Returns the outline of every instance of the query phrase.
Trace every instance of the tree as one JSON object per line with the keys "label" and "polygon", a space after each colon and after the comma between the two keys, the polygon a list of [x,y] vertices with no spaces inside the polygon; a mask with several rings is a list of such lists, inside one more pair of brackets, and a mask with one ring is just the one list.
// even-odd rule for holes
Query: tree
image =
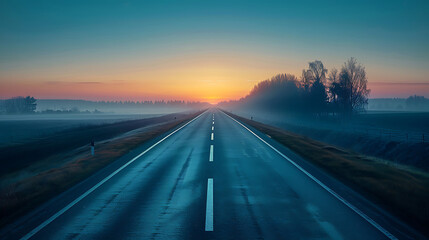
{"label": "tree", "polygon": [[330,110],[334,113],[338,111],[338,96],[340,88],[339,87],[339,79],[338,70],[335,68],[331,69],[331,70],[329,74],[328,81],[329,81],[328,86],[328,100],[330,104]]}
{"label": "tree", "polygon": [[329,74],[328,81],[328,87],[329,99],[331,102],[335,102],[337,97],[335,91],[336,93],[336,89],[335,88],[338,83],[339,80],[338,71],[336,68],[332,68]]}
{"label": "tree", "polygon": [[322,81],[318,80],[319,81],[315,81],[311,87],[310,92],[310,102],[313,113],[314,112],[319,114],[323,112],[326,112],[327,102],[327,95],[325,86]]}
{"label": "tree", "polygon": [[265,80],[261,82],[254,86],[249,95],[245,97],[242,101],[245,101],[247,105],[257,108],[265,109],[268,108],[282,110],[291,110],[292,108],[296,108],[296,100],[299,94],[297,78],[293,75],[289,74],[279,74],[269,79]]}
{"label": "tree", "polygon": [[407,98],[405,103],[408,109],[420,110],[429,109],[429,99],[427,99],[423,96],[419,96],[415,95]]}
{"label": "tree", "polygon": [[304,91],[308,92],[310,89],[311,84],[312,86],[313,80],[311,74],[312,73],[308,70],[304,69],[302,71],[301,80],[301,84],[304,89]]}
{"label": "tree", "polygon": [[363,110],[365,106],[368,102],[368,98],[370,91],[367,87],[367,82],[368,82],[365,69],[362,65],[358,64],[355,58],[351,58],[344,63],[340,72],[338,82],[334,85],[336,97],[342,110],[346,114],[351,114],[355,112]]}
{"label": "tree", "polygon": [[34,113],[36,109],[37,104],[36,103],[37,100],[33,97],[28,96],[26,97],[17,97],[5,100],[4,101],[4,112],[11,114],[18,113]]}
{"label": "tree", "polygon": [[310,104],[309,106],[312,112],[320,113],[326,111],[327,101],[327,96],[325,84],[327,70],[324,66],[322,62],[318,60],[309,63],[309,68],[307,71],[312,83],[310,88],[309,99],[308,99]]}
{"label": "tree", "polygon": [[37,105],[36,102],[37,100],[33,97],[27,96],[24,101],[25,101],[25,107],[24,112],[27,113],[34,113],[36,109]]}
{"label": "tree", "polygon": [[313,81],[314,82],[320,82],[324,83],[326,79],[326,77],[327,69],[325,69],[323,64],[321,61],[317,60],[314,61],[309,63],[309,68],[308,70],[310,74]]}

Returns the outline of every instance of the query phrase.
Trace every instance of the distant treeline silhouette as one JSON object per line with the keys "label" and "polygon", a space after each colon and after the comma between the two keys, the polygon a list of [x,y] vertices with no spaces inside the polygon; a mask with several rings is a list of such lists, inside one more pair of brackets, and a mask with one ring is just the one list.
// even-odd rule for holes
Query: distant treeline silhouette
{"label": "distant treeline silhouette", "polygon": [[37,101],[34,97],[26,96],[28,97],[23,97],[19,96],[21,97],[16,97],[9,99],[4,100],[0,100],[0,113],[13,114],[30,113],[34,113],[36,109],[37,105],[36,101]]}
{"label": "distant treeline silhouette", "polygon": [[207,107],[210,105],[204,102],[190,101],[175,100],[143,101],[99,101],[77,100],[47,99],[36,99],[33,97],[27,96],[29,97],[16,97],[4,100],[0,100],[0,114],[22,114],[35,113],[37,108],[37,113],[53,113],[57,114],[62,113],[102,113],[97,109],[101,109],[103,112],[107,111],[125,109],[159,109],[167,108],[188,109],[198,109]]}
{"label": "distant treeline silhouette", "polygon": [[42,114],[82,114],[91,114],[91,113],[95,114],[104,113],[98,110],[99,109],[94,109],[94,111],[85,110],[83,111],[80,110],[76,107],[74,107],[70,109],[58,110],[47,109],[42,111],[38,111],[39,114],[39,112]]}
{"label": "distant treeline silhouette", "polygon": [[425,110],[429,110],[429,99],[428,99],[423,96],[419,96],[415,95],[407,98],[405,102],[407,108],[410,109],[420,110],[421,109]]}
{"label": "distant treeline silhouette", "polygon": [[303,70],[300,79],[291,74],[279,74],[254,86],[249,95],[237,101],[222,102],[218,105],[228,107],[240,107],[249,108],[257,110],[266,110],[291,112],[305,114],[325,114],[330,113],[347,115],[364,110],[365,105],[368,103],[368,96],[370,91],[367,87],[367,78],[365,68],[357,62],[355,58],[351,58],[345,62],[340,71],[334,68],[329,73],[321,61],[317,60],[309,63],[308,69]]}
{"label": "distant treeline silhouette", "polygon": [[46,99],[41,99],[37,101],[39,102],[38,111],[51,110],[58,110],[78,108],[80,110],[89,110],[98,109],[102,111],[120,109],[140,109],[163,108],[200,108],[207,107],[209,103],[188,101],[189,102],[178,100],[170,100],[166,101],[162,100],[156,101],[99,101],[77,100]]}

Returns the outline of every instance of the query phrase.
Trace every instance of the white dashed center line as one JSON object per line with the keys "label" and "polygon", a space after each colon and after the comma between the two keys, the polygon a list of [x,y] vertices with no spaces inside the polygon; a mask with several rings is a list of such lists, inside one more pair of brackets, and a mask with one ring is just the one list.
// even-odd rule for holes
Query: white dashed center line
{"label": "white dashed center line", "polygon": [[214,133],[211,133],[211,140],[214,140]]}
{"label": "white dashed center line", "polygon": [[210,147],[210,154],[209,161],[212,162],[213,162],[213,153],[214,147],[212,144]]}
{"label": "white dashed center line", "polygon": [[208,179],[207,192],[206,213],[205,227],[205,231],[212,231],[214,230],[213,223],[213,179],[211,178]]}

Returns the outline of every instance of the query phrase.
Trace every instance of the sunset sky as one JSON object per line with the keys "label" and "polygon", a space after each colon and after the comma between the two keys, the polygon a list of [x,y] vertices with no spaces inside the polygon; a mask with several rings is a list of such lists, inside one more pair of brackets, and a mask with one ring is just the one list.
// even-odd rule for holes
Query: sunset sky
{"label": "sunset sky", "polygon": [[354,57],[366,67],[372,97],[407,97],[414,94],[429,96],[429,1],[313,1],[98,1],[0,1],[0,99],[21,95],[31,95],[37,98],[84,99],[97,100],[143,100],[174,99],[206,101],[215,103],[221,100],[236,99],[246,95],[255,84],[278,73],[292,73],[298,77],[309,61],[317,59],[322,61],[328,69],[340,67],[347,58]]}

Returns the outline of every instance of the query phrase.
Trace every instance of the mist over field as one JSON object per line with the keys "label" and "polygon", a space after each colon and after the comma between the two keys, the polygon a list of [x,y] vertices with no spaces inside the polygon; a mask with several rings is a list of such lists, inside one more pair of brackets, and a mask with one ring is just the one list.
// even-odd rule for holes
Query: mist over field
{"label": "mist over field", "polygon": [[[25,103],[25,98],[17,98],[8,100],[0,100],[0,146],[20,143],[28,141],[32,139],[46,137],[50,135],[67,129],[97,125],[110,124],[118,122],[142,119],[174,113],[185,112],[194,112],[206,108],[210,104],[197,102],[171,101],[158,101],[154,102],[150,101],[142,102],[129,101],[123,102],[122,101],[100,102],[81,100],[75,100],[35,99],[29,111]],[[20,102],[24,102],[21,107]]]}
{"label": "mist over field", "polygon": [[46,112],[48,113],[60,110],[72,110],[84,112],[88,111],[91,112],[98,111],[102,113],[115,114],[165,114],[175,112],[197,110],[210,106],[211,104],[200,102],[170,101],[97,101],[73,100],[55,100],[39,99],[37,102],[36,112]]}
{"label": "mist over field", "polygon": [[413,95],[407,98],[370,98],[368,101],[367,111],[386,111],[399,112],[403,111],[418,112],[429,112],[429,99],[422,96]]}

